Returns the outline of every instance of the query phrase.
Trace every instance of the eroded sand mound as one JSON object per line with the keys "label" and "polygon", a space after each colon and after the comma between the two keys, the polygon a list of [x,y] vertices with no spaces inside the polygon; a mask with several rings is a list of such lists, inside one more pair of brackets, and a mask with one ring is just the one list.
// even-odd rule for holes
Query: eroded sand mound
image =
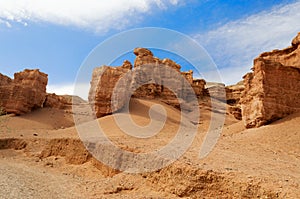
{"label": "eroded sand mound", "polygon": [[[300,114],[292,115],[271,125],[262,127],[258,129],[244,129],[243,123],[228,115],[221,136],[214,150],[204,159],[199,159],[199,151],[208,127],[211,111],[209,107],[201,104],[201,118],[198,132],[191,147],[178,161],[166,167],[154,172],[138,174],[129,174],[112,169],[99,162],[88,153],[79,138],[72,121],[72,114],[56,109],[44,109],[19,117],[1,116],[0,157],[1,173],[0,188],[0,195],[4,198],[29,198],[58,196],[62,198],[200,198],[297,198],[300,194],[299,190],[300,180],[300,134],[299,130]],[[135,138],[125,134],[117,127],[112,116],[107,116],[97,120],[111,141],[120,148],[137,153],[147,152],[163,147],[175,136],[180,118],[180,114],[178,110],[157,101],[137,100],[132,100],[130,112],[133,120],[139,125],[144,126],[150,123],[148,111],[152,105],[158,103],[163,106],[168,114],[165,126],[161,132],[150,138],[145,139]]]}

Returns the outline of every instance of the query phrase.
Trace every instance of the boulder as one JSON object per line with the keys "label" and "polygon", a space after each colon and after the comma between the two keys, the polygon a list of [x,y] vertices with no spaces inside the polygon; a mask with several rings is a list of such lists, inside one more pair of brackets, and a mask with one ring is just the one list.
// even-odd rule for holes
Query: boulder
{"label": "boulder", "polygon": [[242,95],[241,101],[242,117],[244,123],[247,128],[258,127],[272,122],[293,113],[300,111],[300,55],[299,35],[292,41],[292,46],[282,50],[276,50],[264,53],[254,60],[253,72],[247,74],[243,77],[244,81],[245,89]]}

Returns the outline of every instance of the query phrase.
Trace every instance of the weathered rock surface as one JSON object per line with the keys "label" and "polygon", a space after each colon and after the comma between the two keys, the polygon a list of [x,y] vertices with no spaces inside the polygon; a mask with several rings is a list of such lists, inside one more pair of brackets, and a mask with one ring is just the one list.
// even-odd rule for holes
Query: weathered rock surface
{"label": "weathered rock surface", "polygon": [[229,113],[235,117],[236,119],[241,120],[242,120],[241,108],[240,105],[236,105],[234,106],[229,105],[227,109]]}
{"label": "weathered rock surface", "polygon": [[262,53],[259,57],[254,60],[253,72],[245,75],[244,80],[245,89],[241,101],[242,115],[244,123],[247,128],[256,127],[269,123],[286,116],[292,113],[300,111],[300,46],[299,44],[300,32],[297,37],[292,42],[292,46],[282,50],[275,50],[271,52]]}
{"label": "weathered rock surface", "polygon": [[[143,48],[138,48],[134,49],[135,55],[137,55],[134,66],[136,70],[140,68],[145,74],[146,78],[138,74],[138,78],[133,76],[133,84],[143,85],[134,92],[133,97],[148,98],[153,98],[157,97],[161,98],[166,102],[174,102],[178,103],[177,97],[187,99],[191,93],[189,92],[192,88],[195,95],[199,97],[205,93],[205,86],[206,82],[202,79],[193,79],[193,71],[181,72],[181,66],[172,60],[167,58],[163,59],[162,60],[158,58],[153,56],[153,54],[150,50]],[[149,77],[148,74],[155,74]],[[176,96],[175,93],[176,93],[181,96]],[[180,78],[184,77],[185,79]],[[173,91],[169,90],[172,89]]]}
{"label": "weathered rock surface", "polygon": [[[123,66],[118,67],[114,67],[106,66],[98,67],[94,69],[89,94],[89,101],[97,117],[101,117],[105,115],[111,114],[111,113],[120,109],[123,107],[126,101],[125,91],[118,89],[118,100],[113,100],[112,98],[114,89],[117,83],[127,72],[131,70],[131,68],[128,61],[124,61]],[[121,81],[126,84],[131,82]],[[124,85],[123,88],[127,88]],[[121,88],[122,86],[118,87]]]}
{"label": "weathered rock surface", "polygon": [[244,88],[243,82],[239,82],[235,85],[226,86],[222,83],[212,82],[207,82],[206,87],[208,93],[207,95],[224,103],[227,103],[227,112],[233,115],[236,119],[241,120],[242,116],[241,115],[241,108],[239,102],[240,99]]}
{"label": "weathered rock surface", "polygon": [[46,98],[44,102],[43,107],[55,108],[59,109],[70,110],[72,109],[72,97],[71,95],[68,99],[66,96],[58,95],[57,95],[54,93],[51,94],[47,93]]}
{"label": "weathered rock surface", "polygon": [[[150,50],[143,48],[135,48],[134,53],[136,56],[134,63],[135,72],[133,73],[132,82],[132,87],[135,91],[132,96],[138,98],[143,98],[152,99],[158,97],[171,100],[176,99],[174,92],[178,93],[181,88],[182,90],[182,83],[180,79],[175,77],[176,72],[180,73],[180,72],[181,66],[172,60],[167,58],[162,60],[158,58],[153,56],[153,54]],[[182,72],[181,74],[186,77],[188,82],[192,83],[192,71],[187,72]],[[168,87],[177,88],[171,91]],[[169,86],[162,86],[167,84]],[[166,69],[169,67],[171,69]],[[168,80],[168,82],[165,81]]]}
{"label": "weathered rock surface", "polygon": [[197,97],[199,98],[205,95],[207,95],[207,92],[205,88],[206,82],[204,79],[193,79],[193,81],[192,86]]}
{"label": "weathered rock surface", "polygon": [[157,64],[155,65],[161,64],[161,60],[153,56],[153,53],[149,50],[145,48],[135,48],[134,51],[133,51],[136,56],[136,58],[134,62],[134,66],[135,68],[140,66],[144,66],[148,64]]}
{"label": "weathered rock surface", "polygon": [[[181,66],[170,59],[160,59],[154,56],[150,50],[143,48],[135,48],[133,52],[136,56],[134,63],[134,70],[132,70],[132,66],[129,61],[125,61],[122,66],[116,67],[104,66],[94,69],[92,77],[91,86],[89,94],[89,101],[98,117],[110,114],[122,108],[128,97],[128,93],[133,97],[150,99],[159,98],[163,101],[175,107],[179,107],[179,102],[175,93],[177,93],[181,99],[188,99],[192,96],[191,91],[198,97],[202,95],[205,91],[205,81],[200,79],[194,80],[193,77],[193,71],[184,72],[180,72]],[[116,90],[115,96],[117,96],[117,99],[112,99],[114,89],[118,81],[121,86],[117,88],[128,88],[126,89]]]}
{"label": "weathered rock surface", "polygon": [[209,96],[220,101],[225,102],[226,102],[226,97],[225,84],[221,83],[210,82],[206,85],[206,89],[207,91]]}
{"label": "weathered rock surface", "polygon": [[38,69],[32,70],[27,69],[22,72],[16,73],[14,74],[14,78],[13,80],[3,75],[0,76],[0,100],[1,98],[0,105],[4,108],[7,113],[22,114],[27,113],[31,111],[36,108],[42,107],[46,97],[46,87],[48,80],[47,74],[40,72]]}
{"label": "weathered rock surface", "polygon": [[[161,63],[167,66],[172,68],[177,71],[180,72],[181,66],[172,60],[167,58],[164,59],[160,62],[163,62]],[[193,73],[194,72],[190,70],[189,72],[183,72],[181,73],[184,74],[186,73],[186,76],[189,77],[187,78],[192,77]],[[192,80],[191,78],[190,80]]]}
{"label": "weathered rock surface", "polygon": [[225,87],[226,93],[226,98],[227,104],[234,106],[239,104],[239,102],[241,98],[243,92],[245,88],[243,81],[241,81],[237,83],[238,84],[227,86]]}
{"label": "weathered rock surface", "polygon": [[7,76],[4,75],[0,73],[0,86],[5,86],[11,83],[12,83],[12,79]]}

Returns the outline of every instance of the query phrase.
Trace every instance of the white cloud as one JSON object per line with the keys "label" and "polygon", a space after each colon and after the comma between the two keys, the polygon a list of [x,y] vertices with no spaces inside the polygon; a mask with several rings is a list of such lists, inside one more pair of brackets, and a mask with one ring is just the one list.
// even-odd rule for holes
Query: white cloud
{"label": "white cloud", "polygon": [[153,7],[153,9],[165,9],[170,6],[174,6],[179,4],[179,0],[132,0],[128,1],[122,0],[90,0],[86,1],[82,0],[65,0],[61,1],[57,0],[0,0],[0,21],[13,22],[18,22],[26,26],[30,21],[39,22],[49,22],[55,24],[75,26],[81,28],[92,30],[96,32],[104,32],[113,29],[121,29],[127,25],[134,24],[141,20],[142,14],[149,13]]}
{"label": "white cloud", "polygon": [[12,26],[7,20],[5,23],[8,28],[11,28]]}
{"label": "white cloud", "polygon": [[47,93],[54,93],[58,95],[76,95],[81,97],[82,99],[87,100],[90,87],[90,84],[88,83],[77,83],[76,86],[76,90],[74,84],[70,83],[65,83],[67,84],[47,85]]}
{"label": "white cloud", "polygon": [[[285,5],[278,6],[267,12],[267,11],[256,14],[249,17],[228,23],[216,29],[204,34],[198,34],[194,36],[207,50],[221,69],[220,71],[226,84],[232,84],[240,79],[233,79],[238,75],[242,76],[249,71],[253,63],[253,59],[263,52],[275,49],[280,49],[289,46],[291,41],[297,34],[300,30],[300,1],[294,3]],[[227,67],[227,69],[222,69],[222,67]]]}

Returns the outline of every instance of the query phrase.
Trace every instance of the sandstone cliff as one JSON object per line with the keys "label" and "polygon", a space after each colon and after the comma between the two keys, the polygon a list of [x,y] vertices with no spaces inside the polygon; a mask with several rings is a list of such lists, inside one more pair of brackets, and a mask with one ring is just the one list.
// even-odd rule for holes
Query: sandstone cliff
{"label": "sandstone cliff", "polygon": [[14,78],[13,80],[6,76],[0,74],[0,106],[4,108],[7,113],[22,114],[27,113],[31,111],[36,108],[42,107],[46,97],[46,87],[48,80],[47,74],[40,72],[38,69],[32,70],[27,69],[22,72],[16,73],[14,74]]}
{"label": "sandstone cliff", "polygon": [[[98,67],[94,69],[89,94],[89,101],[97,117],[101,117],[105,115],[111,114],[113,112],[118,110],[124,106],[126,99],[124,95],[125,91],[119,91],[120,100],[115,100],[113,105],[111,97],[112,99],[113,90],[116,84],[120,79],[123,76],[129,71],[131,70],[132,66],[129,61],[124,61],[123,65],[119,67],[114,67],[106,66]],[[112,106],[115,107],[113,111]]]}
{"label": "sandstone cliff", "polygon": [[227,86],[225,87],[226,93],[226,98],[227,104],[234,106],[238,105],[240,101],[242,94],[245,88],[243,81],[241,81],[237,83],[238,84]]}
{"label": "sandstone cliff", "polygon": [[282,50],[275,50],[271,52],[262,53],[259,57],[254,60],[253,72],[245,75],[244,80],[245,89],[241,100],[242,116],[244,123],[247,128],[258,127],[284,117],[289,114],[300,111],[300,54],[300,32],[292,42],[292,46]]}
{"label": "sandstone cliff", "polygon": [[[99,117],[110,114],[122,108],[129,97],[144,98],[151,99],[158,98],[167,103],[176,107],[179,107],[179,102],[174,92],[178,93],[180,98],[188,98],[191,93],[187,92],[187,82],[197,96],[202,96],[205,92],[205,80],[196,79],[198,80],[193,79],[193,71],[184,72],[180,72],[181,66],[170,59],[160,59],[154,56],[152,52],[148,49],[142,48],[135,48],[133,52],[136,56],[134,63],[134,70],[132,70],[132,66],[129,61],[125,61],[122,66],[116,67],[105,66],[94,68],[89,95],[89,101],[93,108],[97,117]],[[126,88],[125,90],[118,90],[116,95],[118,99],[112,99],[114,88],[118,82]],[[182,77],[186,80],[184,81],[179,77]],[[172,91],[168,89],[172,87]],[[129,93],[131,89],[133,92]],[[123,81],[119,81],[121,78]]]}

